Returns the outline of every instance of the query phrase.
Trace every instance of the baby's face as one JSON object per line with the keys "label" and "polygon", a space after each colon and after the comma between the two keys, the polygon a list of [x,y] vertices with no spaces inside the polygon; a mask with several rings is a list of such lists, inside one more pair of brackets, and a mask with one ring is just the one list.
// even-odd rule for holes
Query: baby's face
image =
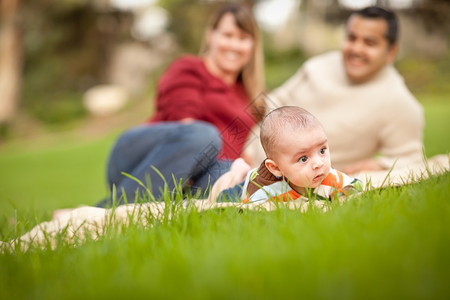
{"label": "baby's face", "polygon": [[302,194],[305,194],[307,188],[314,188],[320,185],[323,179],[328,175],[331,164],[327,138],[321,126],[318,125],[308,129],[298,130],[291,130],[286,132],[280,137],[277,154],[274,158],[280,170],[293,189]]}

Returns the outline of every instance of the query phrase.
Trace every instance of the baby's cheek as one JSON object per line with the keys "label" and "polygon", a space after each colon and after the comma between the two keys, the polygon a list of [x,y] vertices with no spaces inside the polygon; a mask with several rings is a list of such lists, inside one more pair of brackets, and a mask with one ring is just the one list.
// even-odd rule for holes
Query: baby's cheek
{"label": "baby's cheek", "polygon": [[312,178],[306,174],[300,174],[300,176],[298,177],[302,183],[302,185],[307,186],[311,186],[312,182]]}

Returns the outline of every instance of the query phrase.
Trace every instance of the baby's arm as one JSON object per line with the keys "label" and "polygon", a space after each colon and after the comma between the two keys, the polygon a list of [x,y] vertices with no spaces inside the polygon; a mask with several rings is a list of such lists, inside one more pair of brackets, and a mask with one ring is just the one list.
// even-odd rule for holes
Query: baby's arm
{"label": "baby's arm", "polygon": [[358,179],[353,177],[353,181],[348,185],[343,187],[342,192],[338,192],[336,199],[338,199],[340,203],[344,202],[348,199],[362,194],[364,190],[364,186],[362,182]]}

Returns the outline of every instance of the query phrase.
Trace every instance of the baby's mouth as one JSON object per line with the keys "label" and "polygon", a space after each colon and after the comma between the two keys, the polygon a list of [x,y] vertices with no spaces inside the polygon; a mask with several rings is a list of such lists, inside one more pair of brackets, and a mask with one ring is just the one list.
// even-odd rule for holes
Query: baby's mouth
{"label": "baby's mouth", "polygon": [[322,179],[323,175],[323,173],[322,173],[318,175],[313,178],[313,182],[315,183],[320,181]]}

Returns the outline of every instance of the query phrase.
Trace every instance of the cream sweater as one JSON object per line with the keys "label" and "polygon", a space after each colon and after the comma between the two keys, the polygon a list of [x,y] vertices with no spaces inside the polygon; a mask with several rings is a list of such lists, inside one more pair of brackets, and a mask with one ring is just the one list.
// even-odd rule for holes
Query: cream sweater
{"label": "cream sweater", "polygon": [[[393,66],[386,66],[370,81],[362,84],[354,85],[347,80],[340,52],[332,52],[314,57],[306,62],[298,72],[278,88],[268,95],[267,101],[270,110],[278,106],[291,105],[301,106],[317,117],[322,123],[328,138],[333,166],[338,169],[361,160],[376,157],[382,165],[388,168],[396,161],[396,167],[406,166],[411,163],[420,162],[422,158],[424,120],[422,107],[407,88],[403,79]],[[247,152],[257,164],[264,159],[264,154],[258,139],[254,139]]]}

